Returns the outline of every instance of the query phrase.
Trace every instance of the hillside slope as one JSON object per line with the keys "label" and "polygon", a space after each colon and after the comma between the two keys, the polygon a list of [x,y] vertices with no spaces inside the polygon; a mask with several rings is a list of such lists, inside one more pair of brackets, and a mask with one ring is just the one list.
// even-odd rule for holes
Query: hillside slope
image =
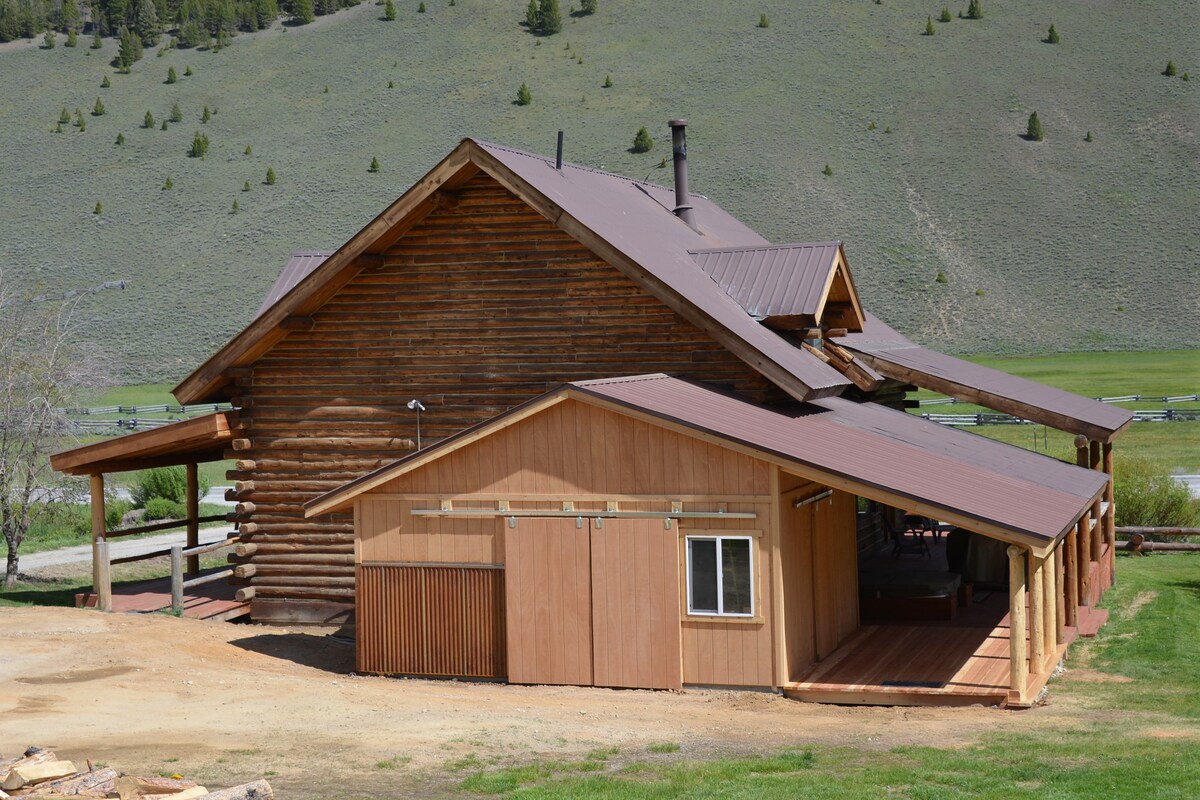
{"label": "hillside slope", "polygon": [[[126,279],[126,288],[100,291],[83,304],[94,335],[114,352],[128,380],[180,378],[246,323],[291,250],[339,245],[467,134],[551,155],[557,128],[566,130],[566,159],[669,184],[666,118],[688,116],[692,184],[774,241],[842,238],[868,307],[916,338],[962,353],[1193,347],[1200,313],[1200,142],[1200,7],[1184,0],[1137,5],[1114,1],[1056,3],[1052,13],[1033,0],[985,4],[986,18],[938,24],[936,36],[920,35],[934,6],[901,0],[825,3],[767,0],[754,7],[715,0],[602,0],[598,15],[568,19],[561,34],[538,40],[518,26],[525,5],[517,0],[433,0],[424,14],[403,0],[396,22],[381,22],[381,8],[364,4],[306,26],[241,36],[221,52],[149,51],[128,76],[113,74],[111,40],[101,52],[15,43],[0,48],[0,264],[29,289],[61,292]],[[83,109],[87,131],[52,132],[62,107]],[[659,140],[647,156],[626,152],[642,124]],[[1046,127],[1046,140],[1035,144],[1020,137],[1033,109]],[[212,142],[204,160],[185,155],[197,130]],[[1168,57],[1196,80],[1161,76]],[[512,104],[523,80],[533,92],[532,106]],[[176,101],[185,121],[158,129]],[[1042,42],[1052,21],[1063,38],[1057,46]],[[153,130],[140,127],[147,109],[156,117]],[[217,112],[206,125],[199,118],[205,104]],[[268,166],[278,175],[274,187],[262,183]],[[760,11],[769,14],[770,28],[755,28]],[[88,115],[99,96],[108,113]],[[173,65],[181,80],[163,83]],[[374,155],[383,170],[366,172]]]}

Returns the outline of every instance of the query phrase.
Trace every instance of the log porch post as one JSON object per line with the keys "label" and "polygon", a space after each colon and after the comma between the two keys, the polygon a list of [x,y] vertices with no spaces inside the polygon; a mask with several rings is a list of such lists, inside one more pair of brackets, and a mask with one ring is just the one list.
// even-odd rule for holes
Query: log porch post
{"label": "log porch post", "polygon": [[1047,659],[1052,659],[1056,652],[1057,608],[1056,596],[1057,581],[1055,577],[1055,566],[1056,560],[1053,550],[1044,557],[1042,568],[1043,594],[1043,608],[1045,619],[1043,634],[1045,638],[1044,650]]}
{"label": "log porch post", "polygon": [[1064,557],[1064,593],[1065,597],[1064,614],[1064,624],[1074,627],[1078,624],[1079,587],[1077,528],[1073,526],[1067,535],[1063,543],[1061,552]]}
{"label": "log porch post", "polygon": [[[1098,498],[1093,504],[1091,514],[1094,524],[1090,542],[1091,546],[1091,561],[1100,562],[1102,553],[1103,518],[1102,509],[1102,500]],[[1091,469],[1098,471],[1102,470],[1102,465],[1100,449],[1100,442],[1092,440],[1089,444],[1090,450],[1089,461]]]}
{"label": "log porch post", "polygon": [[104,477],[101,473],[90,475],[90,501],[93,554],[93,592],[96,596],[98,609],[104,611],[112,611],[110,567],[106,542],[106,514],[104,494]]}
{"label": "log porch post", "polygon": [[1078,605],[1087,606],[1091,604],[1090,589],[1090,578],[1089,559],[1090,547],[1088,543],[1090,518],[1089,514],[1085,513],[1077,523],[1077,550],[1076,565],[1078,574],[1077,578],[1078,592]]}
{"label": "log porch post", "polygon": [[1062,645],[1066,643],[1066,611],[1065,582],[1063,576],[1064,554],[1064,543],[1060,541],[1053,554],[1053,569],[1055,608],[1055,645]]}
{"label": "log porch post", "polygon": [[[199,546],[199,508],[197,463],[191,462],[186,465],[186,512],[187,516],[186,535],[186,546],[189,550]],[[194,575],[198,573],[200,568],[200,557],[196,555],[189,555],[186,559],[186,570],[189,575]]]}
{"label": "log porch post", "polygon": [[1029,613],[1030,629],[1029,641],[1030,647],[1030,673],[1040,674],[1044,668],[1046,653],[1046,620],[1044,584],[1044,559],[1038,556],[1031,551],[1029,555]]}
{"label": "log porch post", "polygon": [[1027,687],[1029,668],[1027,660],[1026,633],[1026,550],[1011,544],[1007,549],[1009,558],[1010,630],[1010,688],[1018,703],[1024,704]]}
{"label": "log porch post", "polygon": [[1105,499],[1107,506],[1104,518],[1104,536],[1112,554],[1112,567],[1109,579],[1109,585],[1115,585],[1116,581],[1115,568],[1115,513],[1113,459],[1112,442],[1105,442],[1102,447],[1102,468],[1109,478],[1105,490]]}

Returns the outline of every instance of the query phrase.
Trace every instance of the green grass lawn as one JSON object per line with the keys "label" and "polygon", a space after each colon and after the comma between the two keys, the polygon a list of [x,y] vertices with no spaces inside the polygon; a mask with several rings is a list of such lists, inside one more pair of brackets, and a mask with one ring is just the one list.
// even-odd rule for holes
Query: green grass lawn
{"label": "green grass lawn", "polygon": [[[549,800],[584,797],[616,800],[664,798],[910,798],[917,800],[1056,798],[1147,800],[1153,798],[1186,800],[1200,795],[1200,638],[1192,634],[1200,612],[1200,556],[1122,557],[1118,562],[1119,583],[1104,600],[1114,615],[1096,639],[1075,645],[1068,668],[1084,666],[1115,676],[1116,682],[1052,681],[1051,702],[1080,703],[1083,711],[1064,729],[1061,721],[1031,735],[992,734],[961,748],[901,747],[882,752],[851,747],[775,750],[766,745],[761,756],[706,760],[659,755],[678,748],[649,748],[650,752],[599,751],[578,761],[537,762],[493,770],[477,770],[459,782],[460,795]],[[1135,615],[1127,612],[1140,602]]]}
{"label": "green grass lawn", "polygon": [[[691,183],[774,242],[843,239],[866,306],[911,336],[950,351],[1003,353],[1191,347],[1200,284],[1194,222],[1200,215],[1195,173],[1200,81],[1160,75],[1168,58],[1200,77],[1200,8],[1191,2],[1055,4],[1053,15],[1062,43],[1044,44],[1049,15],[1044,2],[1019,0],[989,5],[984,20],[938,24],[936,36],[921,35],[933,5],[897,0],[880,3],[767,0],[753,7],[721,0],[606,0],[592,17],[565,16],[563,33],[538,39],[522,29],[524,2],[430,2],[424,15],[402,7],[397,22],[382,22],[379,8],[368,2],[305,25],[239,36],[218,52],[151,48],[126,76],[113,72],[115,46],[44,49],[20,41],[0,49],[0,175],[0,250],[8,255],[5,275],[37,295],[126,283],[88,295],[79,310],[124,381],[164,380],[185,375],[247,323],[292,250],[337,247],[469,135],[553,155],[556,130],[566,131],[566,159],[668,184],[666,119],[688,116]],[[108,113],[54,133],[60,110],[90,109],[100,96]],[[1046,128],[1045,142],[1027,142],[1021,136],[1034,109]],[[627,152],[641,125],[657,140],[646,155]],[[200,130],[212,140],[206,158],[188,158],[189,143]],[[533,92],[530,106],[513,105],[522,82]],[[176,102],[184,121],[159,128]],[[166,85],[167,69],[195,74]],[[148,110],[157,125],[141,127]]]}
{"label": "green grass lawn", "polygon": [[[90,511],[89,506],[81,504],[70,510],[64,509],[48,517],[33,522],[18,552],[23,555],[90,543]],[[208,503],[200,505],[200,517],[227,514],[230,508]],[[124,537],[136,539],[173,532],[173,529]],[[226,522],[202,524],[202,528],[228,526]]]}

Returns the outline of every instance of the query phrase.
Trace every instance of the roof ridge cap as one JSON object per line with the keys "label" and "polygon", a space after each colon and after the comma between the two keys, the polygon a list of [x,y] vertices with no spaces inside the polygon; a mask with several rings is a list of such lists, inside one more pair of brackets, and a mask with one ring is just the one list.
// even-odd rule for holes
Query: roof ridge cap
{"label": "roof ridge cap", "polygon": [[707,253],[734,252],[757,250],[768,250],[791,249],[810,247],[819,247],[840,246],[844,244],[843,240],[827,240],[823,241],[786,243],[773,243],[758,245],[739,245],[715,248],[703,248],[687,251],[692,255],[697,255]]}
{"label": "roof ridge cap", "polygon": [[[581,171],[628,182],[634,185],[651,188],[667,192],[673,192],[673,189],[664,185],[637,179],[628,176],[602,169],[572,162],[564,161],[563,168],[570,168]],[[470,140],[476,144],[481,146],[535,159],[552,166],[555,160],[545,155],[480,139],[471,138]],[[692,192],[692,196],[697,196],[705,199],[709,199],[703,194]]]}

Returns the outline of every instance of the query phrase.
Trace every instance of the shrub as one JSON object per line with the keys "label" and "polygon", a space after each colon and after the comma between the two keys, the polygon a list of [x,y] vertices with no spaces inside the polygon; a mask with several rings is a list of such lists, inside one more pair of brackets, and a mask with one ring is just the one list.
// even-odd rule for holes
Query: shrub
{"label": "shrub", "polygon": [[828,177],[833,175],[833,171],[830,165],[827,163],[822,171],[823,174]]}
{"label": "shrub", "polygon": [[244,155],[248,156],[252,154],[252,150],[251,145],[247,144],[244,150]]}
{"label": "shrub", "polygon": [[154,127],[155,122],[152,114],[149,110],[145,112],[143,124],[143,128],[149,129]]}
{"label": "shrub", "polygon": [[981,2],[981,0],[970,0],[966,16],[969,19],[978,20],[983,18],[983,12]]}
{"label": "shrub", "polygon": [[377,157],[373,157],[371,163],[368,168],[368,172],[373,173],[378,173],[380,170],[380,165]]}
{"label": "shrub", "polygon": [[118,133],[118,134],[115,140],[115,144],[119,146],[124,144],[125,140],[123,133]]}
{"label": "shrub", "polygon": [[62,123],[58,123],[57,122],[56,127],[54,130],[55,133],[60,133],[64,132],[63,130]]}
{"label": "shrub", "polygon": [[178,78],[177,73],[174,67],[170,67],[167,74],[166,83],[169,84],[173,84],[177,82]]}
{"label": "shrub", "polygon": [[1093,137],[1092,133],[1089,129],[1083,139],[1087,142],[1091,142],[1093,141]]}
{"label": "shrub", "polygon": [[1042,125],[1036,111],[1030,114],[1027,124],[1026,138],[1031,141],[1042,141],[1044,138],[1044,133]]}
{"label": "shrub", "polygon": [[60,113],[59,120],[58,120],[60,124],[69,124],[71,120],[71,114],[64,105]]}
{"label": "shrub", "polygon": [[200,120],[202,124],[206,124],[207,122],[211,120],[212,114],[208,106],[206,104],[203,109],[202,114]]}
{"label": "shrub", "polygon": [[131,492],[131,498],[135,508],[144,508],[151,499],[158,498],[177,503],[184,503],[186,491],[186,474],[184,466],[158,468],[141,471],[135,477]]}
{"label": "shrub", "polygon": [[96,215],[100,215],[103,211],[102,203],[98,201],[95,206],[93,213]]}
{"label": "shrub", "polygon": [[251,190],[250,183],[248,180],[246,180],[242,189],[243,192],[248,192]]}
{"label": "shrub", "polygon": [[940,14],[938,21],[944,23],[948,23],[952,21],[952,17],[948,7],[944,6]]}
{"label": "shrub", "polygon": [[394,21],[396,18],[396,9],[393,0],[387,0],[385,4],[384,15],[383,19],[386,21]]}
{"label": "shrub", "polygon": [[418,13],[426,13],[426,7],[424,2],[420,2],[418,8]]}
{"label": "shrub", "polygon": [[758,28],[769,28],[769,22],[768,15],[764,13],[761,13],[759,21],[757,25]]}
{"label": "shrub", "polygon": [[528,106],[532,101],[531,93],[526,83],[523,82],[517,90],[516,104],[520,106]]}
{"label": "shrub", "polygon": [[168,120],[167,119],[163,119],[162,121],[161,128],[162,131],[167,131],[169,128]]}
{"label": "shrub", "polygon": [[172,178],[168,176],[165,181],[162,187],[163,190],[169,190],[173,188],[173,183]]}
{"label": "shrub", "polygon": [[151,521],[173,519],[185,519],[187,515],[185,506],[178,502],[162,497],[153,497],[145,503],[145,521]]}
{"label": "shrub", "polygon": [[928,36],[932,36],[936,34],[936,29],[933,22],[932,17],[927,17],[927,24],[925,29],[923,35]]}
{"label": "shrub", "polygon": [[75,48],[77,45],[77,35],[75,29],[68,30],[65,46],[71,48]]}
{"label": "shrub", "polygon": [[183,119],[182,111],[177,103],[173,104],[168,120],[172,122],[181,122]]}
{"label": "shrub", "polygon": [[1169,77],[1173,77],[1177,74],[1176,67],[1174,64],[1173,60],[1169,60],[1165,69],[1162,74]]}
{"label": "shrub", "polygon": [[188,152],[188,156],[194,158],[202,158],[206,155],[209,145],[209,140],[207,136],[199,132],[196,132]]}
{"label": "shrub", "polygon": [[56,42],[56,36],[53,30],[47,30],[44,35],[43,40],[43,49],[54,49]]}
{"label": "shrub", "polygon": [[607,75],[603,84],[603,88],[611,88],[613,85],[613,83],[610,75]]}
{"label": "shrub", "polygon": [[98,27],[94,30],[93,40],[90,49],[97,50],[102,48],[102,42]]}
{"label": "shrub", "polygon": [[1200,500],[1192,498],[1187,488],[1169,475],[1155,470],[1148,462],[1135,458],[1124,458],[1116,460],[1114,480],[1115,522],[1117,526],[1173,527],[1200,527]]}
{"label": "shrub", "polygon": [[583,15],[590,15],[596,13],[598,6],[598,0],[582,0],[580,8],[581,9],[580,13]]}
{"label": "shrub", "polygon": [[110,88],[111,84],[109,77],[105,75],[100,84],[101,88]]}
{"label": "shrub", "polygon": [[[132,509],[132,504],[128,501],[119,498],[105,499],[105,522],[107,530],[113,530],[121,527],[123,517]],[[90,513],[87,516],[87,525],[85,532],[90,534]]]}
{"label": "shrub", "polygon": [[194,74],[192,69],[189,64],[185,69],[184,75],[185,77],[189,77],[193,75]]}
{"label": "shrub", "polygon": [[276,176],[273,169],[269,167],[266,173],[265,180],[265,185],[274,185],[276,181]]}
{"label": "shrub", "polygon": [[632,150],[636,153],[644,153],[649,151],[653,148],[654,142],[647,129],[643,126],[637,132],[634,139]]}
{"label": "shrub", "polygon": [[944,271],[939,270],[935,278],[935,282],[941,284],[948,284],[948,279]]}
{"label": "shrub", "polygon": [[100,98],[97,98],[92,110],[91,114],[94,116],[100,116],[105,115],[106,111],[105,107]]}
{"label": "shrub", "polygon": [[1051,24],[1048,31],[1046,42],[1052,44],[1057,44],[1060,42],[1060,38],[1055,26]]}
{"label": "shrub", "polygon": [[868,131],[873,131],[877,129],[877,124],[873,121],[871,121],[868,126]]}
{"label": "shrub", "polygon": [[232,203],[231,208],[231,213],[236,214],[239,210],[239,201],[235,198]]}
{"label": "shrub", "polygon": [[532,32],[537,32],[538,28],[538,9],[537,0],[529,0],[526,11],[525,25]]}

